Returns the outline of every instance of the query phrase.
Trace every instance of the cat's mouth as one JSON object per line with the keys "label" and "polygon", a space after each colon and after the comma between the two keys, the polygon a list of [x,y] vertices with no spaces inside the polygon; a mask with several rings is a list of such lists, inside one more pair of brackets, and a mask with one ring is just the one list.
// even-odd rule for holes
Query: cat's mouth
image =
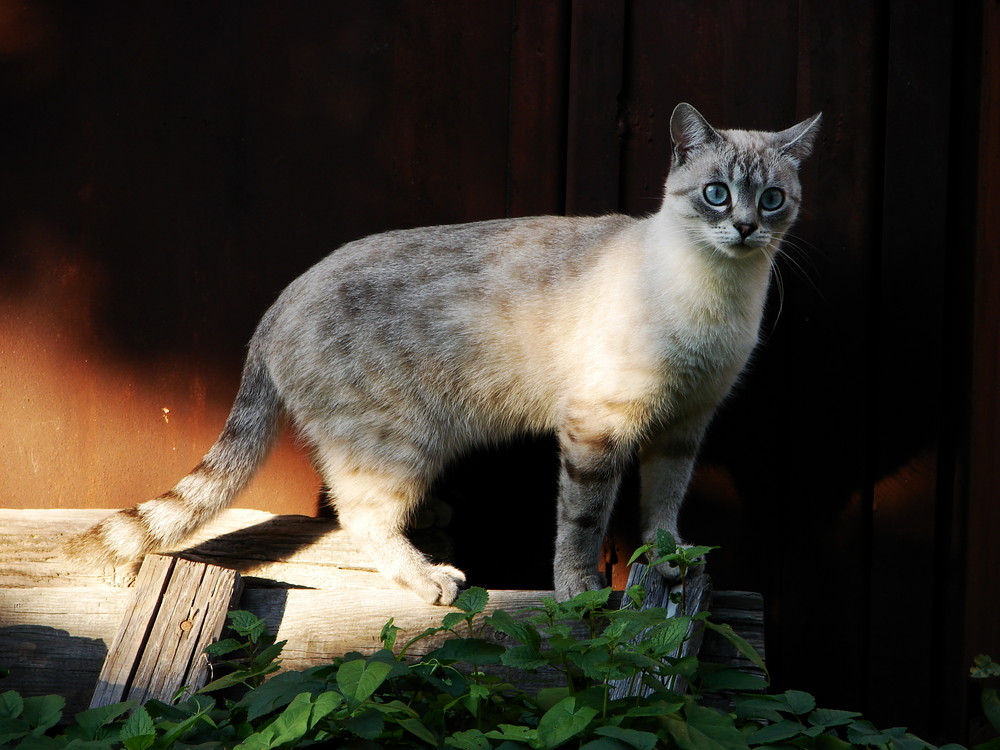
{"label": "cat's mouth", "polygon": [[739,258],[743,258],[756,252],[764,250],[767,246],[767,242],[752,238],[745,238],[730,243],[722,247],[723,251],[732,257]]}

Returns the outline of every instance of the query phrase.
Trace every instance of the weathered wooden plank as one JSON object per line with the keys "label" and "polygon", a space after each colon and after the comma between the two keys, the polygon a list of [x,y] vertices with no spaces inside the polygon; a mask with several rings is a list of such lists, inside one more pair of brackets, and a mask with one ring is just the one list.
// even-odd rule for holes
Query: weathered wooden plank
{"label": "weathered wooden plank", "polygon": [[123,615],[121,624],[109,649],[90,703],[91,707],[106,705],[124,700],[127,689],[133,677],[137,662],[146,643],[174,562],[172,558],[152,554],[144,562],[138,574],[135,586],[131,591],[129,602]]}
{"label": "weathered wooden plank", "polygon": [[[640,584],[645,588],[645,596],[640,609],[662,608],[666,610],[666,617],[675,617],[683,613],[693,617],[706,608],[712,591],[711,579],[707,574],[692,576],[684,587],[680,584],[670,585],[660,576],[654,573],[644,564],[634,563],[629,573],[628,587]],[[611,692],[611,697],[615,699],[632,695],[647,695],[653,691],[635,679],[617,681]],[[680,658],[698,653],[702,640],[702,629],[693,627],[689,631],[689,637],[674,654]],[[683,693],[686,689],[686,683],[682,678],[676,677],[666,681],[667,686],[674,691]],[[623,601],[622,607],[631,606],[627,601]]]}
{"label": "weathered wooden plank", "polygon": [[[743,637],[764,659],[765,653],[763,596],[755,592],[727,591],[714,591],[708,608],[714,622],[729,624],[737,634]],[[699,658],[704,661],[728,665],[763,676],[757,668],[723,637],[709,631],[705,635],[699,650]]]}
{"label": "weathered wooden plank", "polygon": [[91,586],[0,589],[0,666],[10,669],[10,675],[3,680],[3,690],[16,689],[27,697],[57,692],[67,699],[67,713],[86,709],[97,678],[127,603],[129,590],[100,584]]}
{"label": "weathered wooden plank", "polygon": [[[243,575],[270,581],[271,585],[320,586],[336,578],[337,585],[350,585],[361,589],[373,576],[374,567],[365,554],[339,527],[336,521],[295,515],[279,516],[256,510],[229,509],[200,529],[185,543],[166,551],[183,552],[185,557],[235,569]],[[103,583],[110,572],[81,570],[68,561],[61,548],[70,537],[85,530],[114,511],[106,510],[22,510],[0,509],[0,587],[66,586],[72,584],[91,586]],[[361,576],[341,576],[340,570],[363,571]]]}
{"label": "weathered wooden plank", "polygon": [[[0,511],[0,559],[24,562],[17,571],[0,566],[0,665],[14,668],[4,686],[31,695],[59,692],[68,698],[68,712],[86,708],[93,694],[106,701],[127,695],[113,686],[126,684],[130,665],[135,666],[136,676],[153,684],[156,670],[149,666],[140,671],[136,660],[176,658],[180,623],[193,620],[178,598],[166,589],[169,584],[153,567],[200,567],[193,562],[151,555],[135,584],[146,593],[108,584],[100,575],[64,575],[68,564],[59,550],[62,538],[85,529],[110,511]],[[229,511],[204,530],[183,554],[258,576],[272,572],[281,583],[250,577],[239,605],[263,618],[279,639],[289,641],[283,654],[283,669],[304,669],[352,651],[370,653],[380,648],[379,633],[390,617],[401,630],[400,642],[438,624],[449,609],[428,605],[364,567],[363,554],[329,521],[299,517],[277,517],[259,511]],[[503,609],[514,614],[539,605],[552,591],[493,591],[487,612]],[[142,635],[144,623],[149,626],[147,641],[171,641],[174,653],[158,646],[145,655],[125,631]],[[535,676],[516,675],[527,689],[553,684],[558,675],[541,669]],[[411,649],[416,657],[440,645],[446,636],[434,636]],[[154,686],[163,696],[187,682],[190,676],[168,684],[162,679]],[[195,644],[189,632],[184,658],[194,659],[207,640]],[[94,690],[108,652],[122,654],[105,669],[104,686]],[[655,598],[659,576],[650,576],[646,583]],[[485,630],[483,636],[504,644],[505,636]],[[159,591],[165,603],[154,613]]]}
{"label": "weathered wooden plank", "polygon": [[129,606],[100,676],[91,703],[93,707],[130,699],[141,703],[153,698],[169,702],[183,686],[195,691],[205,684],[208,664],[203,650],[221,634],[229,607],[238,599],[241,589],[240,576],[235,571],[202,563],[152,554],[146,558],[138,577]]}

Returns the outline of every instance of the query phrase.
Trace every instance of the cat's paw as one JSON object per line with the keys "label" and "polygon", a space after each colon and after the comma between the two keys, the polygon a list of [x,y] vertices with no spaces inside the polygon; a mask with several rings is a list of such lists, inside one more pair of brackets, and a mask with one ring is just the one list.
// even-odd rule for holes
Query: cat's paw
{"label": "cat's paw", "polygon": [[557,601],[566,601],[584,592],[603,589],[605,585],[603,577],[597,572],[591,573],[579,573],[557,577],[555,588],[555,597]]}
{"label": "cat's paw", "polygon": [[[670,563],[662,563],[655,567],[658,574],[669,584],[675,584],[680,582],[681,578],[681,568]],[[692,565],[687,568],[687,576],[689,580],[703,574],[705,570],[705,558],[702,556],[694,559],[701,564]],[[689,548],[693,545],[683,544],[682,547]]]}
{"label": "cat's paw", "polygon": [[397,582],[403,586],[415,592],[425,602],[436,605],[447,606],[453,603],[466,581],[465,573],[452,566],[444,564],[435,564],[409,572],[404,576],[396,577]]}

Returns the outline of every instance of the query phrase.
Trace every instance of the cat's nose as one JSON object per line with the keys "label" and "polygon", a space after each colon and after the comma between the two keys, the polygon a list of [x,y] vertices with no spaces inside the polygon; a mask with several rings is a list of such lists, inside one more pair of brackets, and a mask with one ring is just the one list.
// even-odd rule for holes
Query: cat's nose
{"label": "cat's nose", "polygon": [[745,240],[750,235],[758,229],[758,225],[754,223],[738,223],[733,225],[740,234],[741,238]]}

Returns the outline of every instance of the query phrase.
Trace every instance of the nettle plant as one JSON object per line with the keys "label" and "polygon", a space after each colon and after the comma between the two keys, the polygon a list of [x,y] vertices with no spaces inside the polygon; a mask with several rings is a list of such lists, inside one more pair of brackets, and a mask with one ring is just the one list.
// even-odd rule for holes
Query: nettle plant
{"label": "nettle plant", "polygon": [[[776,748],[834,750],[855,747],[915,750],[934,747],[900,729],[878,730],[857,713],[820,708],[810,694],[794,691],[768,696],[765,679],[679,655],[683,643],[699,628],[709,628],[726,638],[766,673],[762,660],[730,627],[713,623],[708,614],[670,616],[661,608],[641,609],[644,589],[637,585],[625,592],[623,609],[609,607],[610,589],[582,594],[567,602],[543,601],[542,606],[513,615],[499,609],[487,615],[488,593],[479,587],[466,590],[437,626],[404,640],[391,619],[381,631],[382,648],[372,654],[349,653],[331,663],[299,671],[278,672],[283,642],[276,642],[260,619],[242,610],[229,615],[233,636],[208,648],[218,670],[229,671],[194,694],[181,693],[172,704],[153,700],[140,707],[128,702],[78,713],[70,725],[61,725],[64,700],[56,696],[22,698],[14,692],[0,693],[0,747],[26,750],[57,748],[152,750],[182,748],[250,750],[315,746],[334,748],[453,748],[459,750],[584,748],[588,750],[675,748],[682,750],[743,750]],[[664,536],[641,553],[652,563],[672,561],[686,571],[702,563],[707,548],[678,549]],[[519,674],[546,671],[562,686],[529,691],[517,686]],[[709,706],[705,696],[720,691],[742,692],[729,712]],[[445,642],[420,656],[413,655],[417,643],[445,635]],[[626,693],[615,688],[624,682],[644,688]],[[690,688],[682,695],[672,688],[680,679]],[[510,646],[485,636],[502,633]]]}

